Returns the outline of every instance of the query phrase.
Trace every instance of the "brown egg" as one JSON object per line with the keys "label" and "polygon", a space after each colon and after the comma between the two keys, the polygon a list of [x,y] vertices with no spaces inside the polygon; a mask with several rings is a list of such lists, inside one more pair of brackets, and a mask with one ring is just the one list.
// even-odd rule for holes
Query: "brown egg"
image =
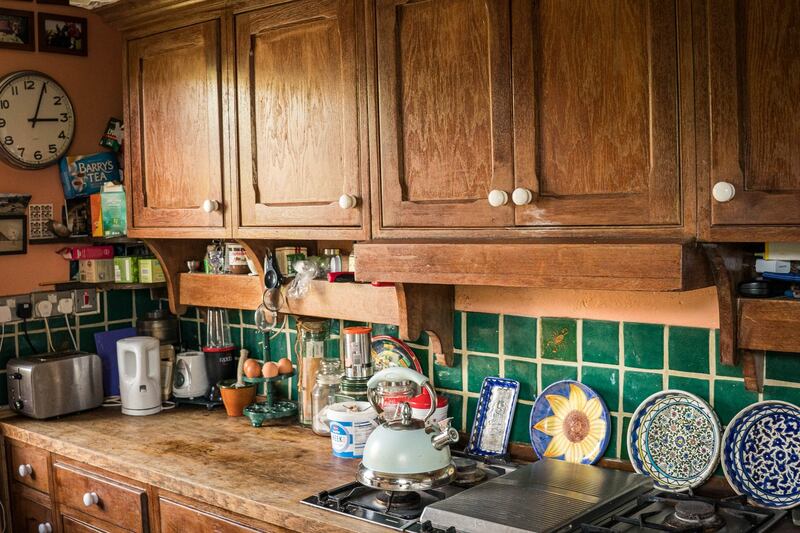
{"label": "brown egg", "polygon": [[277,376],[279,372],[279,367],[276,363],[269,361],[264,364],[262,368],[262,373],[263,377],[267,378],[271,378]]}
{"label": "brown egg", "polygon": [[246,359],[243,366],[243,371],[246,377],[251,378],[261,377],[261,366],[260,362],[254,359]]}
{"label": "brown egg", "polygon": [[291,374],[293,370],[293,366],[291,360],[284,357],[279,360],[277,364],[279,373],[282,374]]}

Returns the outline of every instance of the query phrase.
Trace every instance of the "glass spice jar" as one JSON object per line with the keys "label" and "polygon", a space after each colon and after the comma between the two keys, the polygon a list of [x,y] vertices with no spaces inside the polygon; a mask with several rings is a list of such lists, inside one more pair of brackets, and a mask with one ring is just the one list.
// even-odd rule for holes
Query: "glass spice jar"
{"label": "glass spice jar", "polygon": [[326,415],[326,409],[335,402],[340,389],[341,377],[340,363],[338,359],[324,358],[321,362],[317,376],[316,383],[312,392],[312,430],[316,435],[326,436],[330,434],[329,422]]}

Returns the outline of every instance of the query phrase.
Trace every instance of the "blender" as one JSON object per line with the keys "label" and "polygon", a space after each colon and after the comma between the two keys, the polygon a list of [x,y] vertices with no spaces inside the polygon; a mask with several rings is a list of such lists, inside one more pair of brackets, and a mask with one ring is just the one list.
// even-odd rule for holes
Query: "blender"
{"label": "blender", "polygon": [[221,395],[218,384],[221,381],[228,379],[235,379],[237,362],[235,356],[236,348],[233,344],[226,309],[210,308],[207,311],[207,341],[202,350],[205,355],[205,361],[209,384],[211,385],[208,399],[212,402],[221,402]]}

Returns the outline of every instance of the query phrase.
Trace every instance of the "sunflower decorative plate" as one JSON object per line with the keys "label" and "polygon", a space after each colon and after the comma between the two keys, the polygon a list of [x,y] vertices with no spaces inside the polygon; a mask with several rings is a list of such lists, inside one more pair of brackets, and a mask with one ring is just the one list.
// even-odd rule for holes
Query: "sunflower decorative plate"
{"label": "sunflower decorative plate", "polygon": [[592,464],[597,462],[607,448],[610,438],[610,421],[609,412],[601,397],[592,389],[576,381],[566,380],[551,384],[538,396],[531,411],[530,426],[530,437],[533,448],[539,458],[549,458],[560,459],[571,463]]}
{"label": "sunflower decorative plate", "polygon": [[721,428],[718,418],[710,406],[702,399],[685,391],[667,390],[650,395],[634,412],[628,431],[627,446],[630,459],[636,472],[650,476],[658,488],[669,491],[682,491],[698,487],[712,475],[718,462],[721,440]]}
{"label": "sunflower decorative plate", "polygon": [[765,401],[748,406],[738,413],[726,428],[723,439],[722,464],[724,475],[737,493],[746,495],[758,505],[775,508],[790,508],[800,504],[800,408],[792,404],[778,401]]}
{"label": "sunflower decorative plate", "polygon": [[387,335],[380,335],[372,338],[371,349],[371,355],[373,363],[376,367],[376,372],[385,368],[392,367],[402,367],[409,368],[418,372],[422,373],[422,368],[412,349],[405,343],[401,340]]}

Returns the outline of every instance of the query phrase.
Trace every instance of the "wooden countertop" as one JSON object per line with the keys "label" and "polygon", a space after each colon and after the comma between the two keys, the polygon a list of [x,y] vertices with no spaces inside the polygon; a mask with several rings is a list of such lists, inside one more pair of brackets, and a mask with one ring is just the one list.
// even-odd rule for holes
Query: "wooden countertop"
{"label": "wooden countertop", "polygon": [[118,408],[102,408],[86,413],[45,421],[16,417],[0,421],[3,435],[96,467],[255,519],[294,530],[312,533],[318,532],[387,533],[385,528],[301,504],[302,498],[353,481],[359,461],[336,458],[331,454],[330,441],[298,426],[284,426],[252,428],[246,418],[228,418],[224,412],[183,407],[151,416],[137,417],[122,415]]}

